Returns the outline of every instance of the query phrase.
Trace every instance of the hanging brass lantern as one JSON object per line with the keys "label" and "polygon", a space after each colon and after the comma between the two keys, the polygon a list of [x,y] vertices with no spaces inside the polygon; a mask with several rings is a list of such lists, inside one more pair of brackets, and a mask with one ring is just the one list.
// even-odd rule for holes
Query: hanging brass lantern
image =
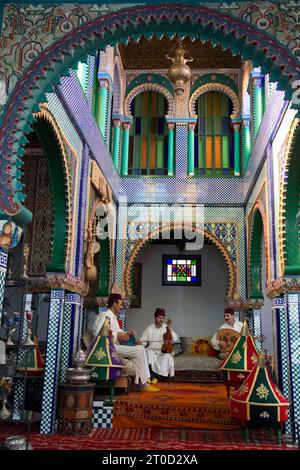
{"label": "hanging brass lantern", "polygon": [[166,54],[166,58],[172,60],[172,64],[168,70],[167,75],[170,80],[174,85],[175,94],[181,96],[184,92],[184,84],[190,80],[191,76],[191,70],[187,63],[193,61],[193,58],[189,59],[184,58],[184,54],[187,52],[183,46],[181,41],[178,41],[174,47],[171,50],[174,56],[172,57]]}

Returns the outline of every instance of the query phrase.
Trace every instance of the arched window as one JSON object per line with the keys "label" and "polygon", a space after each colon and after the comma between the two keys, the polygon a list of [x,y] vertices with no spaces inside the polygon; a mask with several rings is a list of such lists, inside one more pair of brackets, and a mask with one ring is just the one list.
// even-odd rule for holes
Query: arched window
{"label": "arched window", "polygon": [[131,104],[131,112],[133,117],[133,121],[130,129],[129,148],[128,175],[168,175],[168,130],[165,116],[167,112],[167,102],[163,95],[154,91],[145,91],[135,97]]}
{"label": "arched window", "polygon": [[198,118],[195,133],[195,174],[209,176],[229,176],[234,174],[234,132],[230,116],[232,113],[232,103],[228,96],[220,92],[213,91],[202,94],[198,97],[196,111]]}

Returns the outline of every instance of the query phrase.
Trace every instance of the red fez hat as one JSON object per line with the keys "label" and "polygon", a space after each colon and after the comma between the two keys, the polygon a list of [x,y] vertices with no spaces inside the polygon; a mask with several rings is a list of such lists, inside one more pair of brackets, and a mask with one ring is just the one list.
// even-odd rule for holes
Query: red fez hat
{"label": "red fez hat", "polygon": [[228,314],[234,315],[234,310],[231,308],[225,308],[224,313],[230,313]]}
{"label": "red fez hat", "polygon": [[165,316],[165,309],[161,308],[156,308],[156,311],[155,309],[154,315],[155,317],[160,316]]}
{"label": "red fez hat", "polygon": [[108,299],[108,303],[112,305],[113,303],[119,301],[117,300],[122,300],[122,298],[121,294],[116,293],[112,293],[112,295],[111,293]]}

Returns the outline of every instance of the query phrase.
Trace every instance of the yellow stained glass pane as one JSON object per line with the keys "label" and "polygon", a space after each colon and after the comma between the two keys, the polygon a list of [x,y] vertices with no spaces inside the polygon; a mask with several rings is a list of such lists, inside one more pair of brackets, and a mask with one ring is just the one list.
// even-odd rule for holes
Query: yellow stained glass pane
{"label": "yellow stained glass pane", "polygon": [[207,136],[206,139],[206,168],[212,168],[212,138],[211,136]]}

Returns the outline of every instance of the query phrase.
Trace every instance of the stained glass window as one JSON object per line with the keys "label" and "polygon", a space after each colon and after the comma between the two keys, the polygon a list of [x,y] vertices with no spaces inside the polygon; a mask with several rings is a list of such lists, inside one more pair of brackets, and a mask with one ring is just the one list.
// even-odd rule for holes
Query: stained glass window
{"label": "stained glass window", "polygon": [[145,91],[135,97],[131,105],[131,110],[133,117],[133,122],[130,129],[129,148],[128,174],[137,176],[158,175],[162,176],[167,174],[168,160],[168,132],[167,123],[165,117],[167,110],[167,105],[166,100],[163,95],[154,91]]}
{"label": "stained glass window", "polygon": [[201,262],[200,264],[201,257],[197,255],[190,256],[184,257],[177,257],[174,255],[163,255],[163,285],[193,285],[197,286],[201,285]]}
{"label": "stained glass window", "polygon": [[234,174],[234,144],[233,129],[230,116],[232,113],[232,102],[225,94],[213,91],[214,92],[208,92],[200,96],[197,101],[197,110],[198,118],[197,125],[195,129],[195,174],[210,176],[230,176]]}

